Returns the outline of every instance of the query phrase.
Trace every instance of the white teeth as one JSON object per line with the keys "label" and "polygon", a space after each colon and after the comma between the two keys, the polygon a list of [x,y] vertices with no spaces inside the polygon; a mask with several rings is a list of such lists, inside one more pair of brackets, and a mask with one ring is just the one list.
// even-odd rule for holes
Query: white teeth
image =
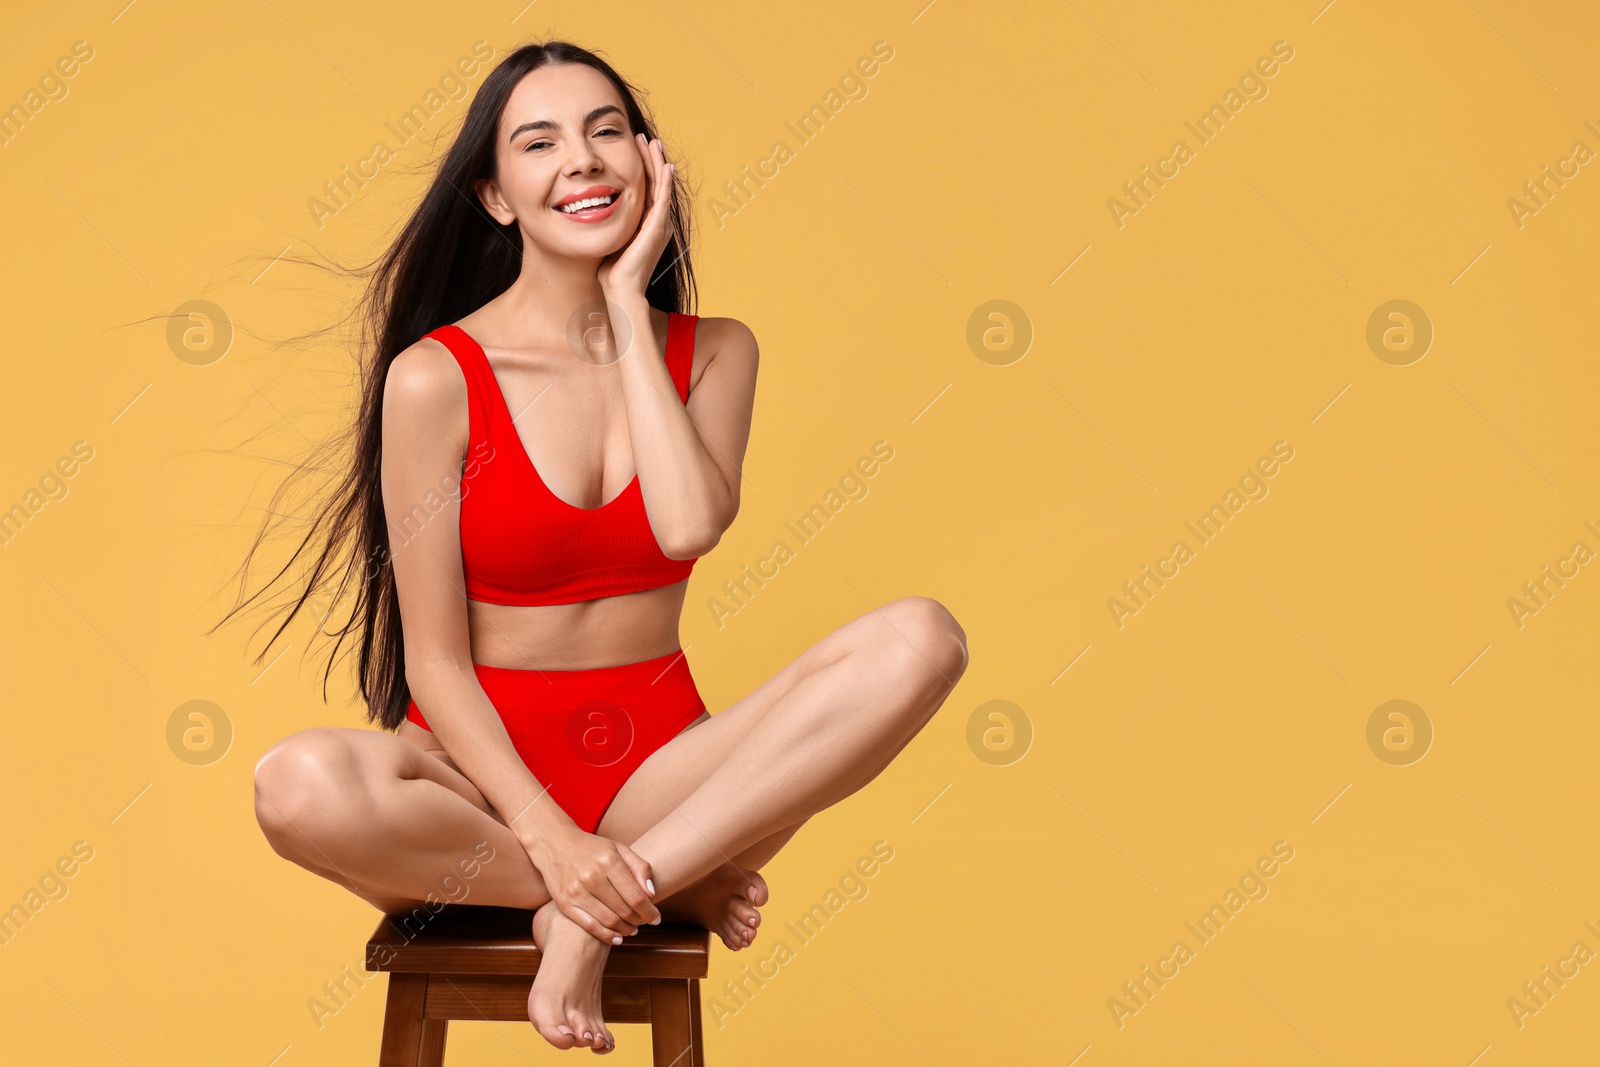
{"label": "white teeth", "polygon": [[569,214],[589,208],[606,205],[612,202],[616,197],[609,195],[607,196],[584,199],[560,206],[557,210]]}

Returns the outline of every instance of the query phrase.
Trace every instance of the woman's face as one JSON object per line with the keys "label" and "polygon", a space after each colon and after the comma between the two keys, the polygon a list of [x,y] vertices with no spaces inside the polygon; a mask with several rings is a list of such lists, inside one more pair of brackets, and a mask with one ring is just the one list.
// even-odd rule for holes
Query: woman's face
{"label": "woman's face", "polygon": [[[496,137],[497,179],[478,182],[478,191],[490,211],[503,225],[515,219],[536,246],[555,256],[598,260],[625,246],[637,230],[647,204],[649,178],[620,96],[607,78],[587,65],[556,63],[526,74],[513,90],[502,113]],[[561,209],[583,201],[592,203],[574,213]]]}

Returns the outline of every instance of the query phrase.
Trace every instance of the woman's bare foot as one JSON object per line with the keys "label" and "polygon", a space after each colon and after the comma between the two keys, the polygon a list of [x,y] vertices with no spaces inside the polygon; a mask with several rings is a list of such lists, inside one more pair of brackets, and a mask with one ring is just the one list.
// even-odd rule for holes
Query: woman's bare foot
{"label": "woman's bare foot", "polygon": [[660,902],[659,907],[664,917],[698,924],[718,935],[731,951],[747,947],[753,942],[760,919],[758,908],[765,905],[769,896],[767,883],[758,872],[742,870],[729,861],[697,882]]}
{"label": "woman's bare foot", "polygon": [[601,977],[610,948],[562,914],[557,904],[553,900],[536,909],[532,922],[533,937],[543,956],[528,998],[528,1017],[540,1034],[557,1049],[587,1046],[598,1053],[610,1052],[615,1046],[614,1038],[604,1024],[601,1013]]}

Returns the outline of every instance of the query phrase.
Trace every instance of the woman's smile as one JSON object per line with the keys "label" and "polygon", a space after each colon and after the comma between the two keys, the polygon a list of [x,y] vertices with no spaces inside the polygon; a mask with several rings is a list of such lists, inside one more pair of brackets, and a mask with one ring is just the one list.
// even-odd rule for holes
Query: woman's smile
{"label": "woman's smile", "polygon": [[609,185],[593,185],[577,191],[564,197],[555,204],[553,209],[563,217],[579,223],[591,223],[603,221],[613,214],[621,198],[621,191]]}

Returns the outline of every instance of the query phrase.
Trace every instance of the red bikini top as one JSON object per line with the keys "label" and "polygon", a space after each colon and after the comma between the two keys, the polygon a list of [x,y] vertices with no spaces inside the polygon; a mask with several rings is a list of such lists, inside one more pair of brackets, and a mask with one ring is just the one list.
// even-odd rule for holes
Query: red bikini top
{"label": "red bikini top", "polygon": [[[462,482],[460,505],[460,536],[466,595],[470,600],[507,605],[545,605],[571,603],[651,589],[682,581],[690,575],[695,559],[675,560],[664,555],[648,522],[637,474],[619,495],[596,509],[579,508],[557,497],[543,481],[523,447],[502,392],[481,345],[452,323],[427,334],[447,346],[460,365],[468,387],[469,427],[468,456],[488,456],[470,463]],[[687,402],[697,316],[669,312],[665,362],[682,401]]]}

